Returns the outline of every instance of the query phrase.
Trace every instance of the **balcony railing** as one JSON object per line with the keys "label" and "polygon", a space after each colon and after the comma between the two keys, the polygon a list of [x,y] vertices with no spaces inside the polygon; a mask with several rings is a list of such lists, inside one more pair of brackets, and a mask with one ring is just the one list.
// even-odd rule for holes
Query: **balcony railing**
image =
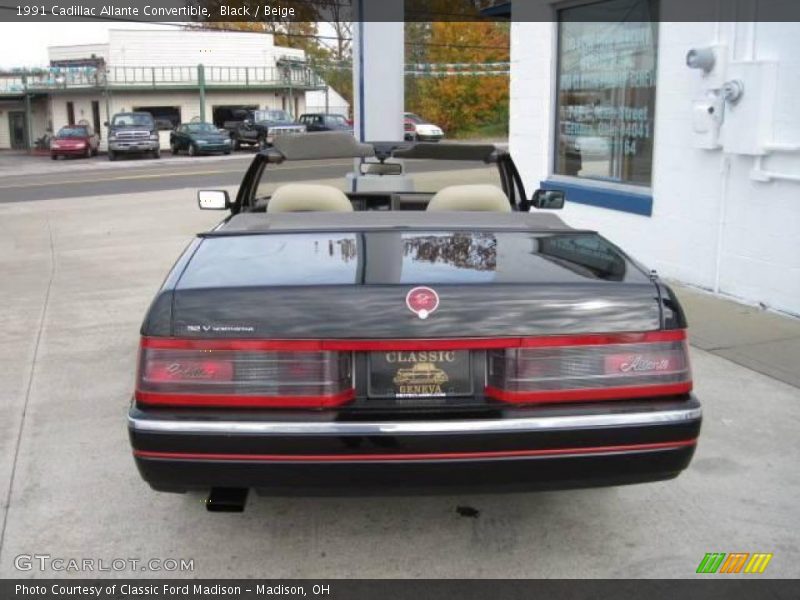
{"label": "balcony railing", "polygon": [[207,89],[218,87],[234,87],[319,88],[324,86],[321,78],[309,68],[300,66],[278,67],[163,66],[159,67],[123,67],[109,66],[104,68],[86,67],[53,68],[18,72],[0,73],[0,93],[11,94],[28,92],[39,92],[113,87],[114,88],[153,89],[172,87],[198,88],[201,84],[201,72],[204,76],[204,84]]}
{"label": "balcony railing", "polygon": [[7,77],[3,78],[0,78],[0,94],[23,94],[25,90],[25,83],[23,79],[18,77]]}

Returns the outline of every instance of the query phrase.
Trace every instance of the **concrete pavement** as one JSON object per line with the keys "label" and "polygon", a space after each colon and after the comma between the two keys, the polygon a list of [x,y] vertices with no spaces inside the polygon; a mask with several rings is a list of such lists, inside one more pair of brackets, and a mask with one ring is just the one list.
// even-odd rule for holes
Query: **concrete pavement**
{"label": "concrete pavement", "polygon": [[[95,196],[182,189],[190,186],[196,189],[216,189],[222,186],[238,186],[253,158],[254,153],[244,152],[228,156],[174,157],[165,153],[161,159],[122,160],[111,163],[95,158],[53,162],[48,158],[12,155],[0,156],[0,204],[58,198]],[[295,161],[271,166],[265,179],[276,182],[303,181],[330,178],[344,178],[346,173],[353,170],[353,159]],[[418,173],[476,168],[476,163],[458,161],[407,160],[406,168],[409,173]]]}
{"label": "concrete pavement", "polygon": [[124,156],[113,162],[109,161],[105,153],[89,158],[83,157],[53,160],[47,155],[32,154],[16,151],[0,150],[0,178],[9,176],[84,173],[90,171],[103,171],[139,168],[143,167],[160,168],[172,166],[176,164],[197,164],[211,159],[217,161],[249,161],[256,152],[244,150],[227,155],[200,156],[190,157],[185,154],[174,156],[168,151],[163,151],[160,159],[152,159],[148,157]]}
{"label": "concrete pavement", "polygon": [[675,291],[690,317],[691,343],[697,347],[784,382],[800,388],[800,319],[790,317],[716,296],[703,291],[675,284]]}
{"label": "concrete pavement", "polygon": [[[703,430],[694,463],[677,481],[607,489],[492,496],[467,495],[417,498],[280,499],[252,497],[244,514],[207,514],[200,495],[156,495],[138,478],[128,446],[124,419],[133,385],[140,318],[170,265],[193,235],[212,226],[222,214],[196,210],[193,188],[162,194],[133,194],[0,205],[0,447],[0,485],[4,522],[0,551],[0,577],[76,576],[80,574],[14,570],[14,556],[37,553],[66,558],[194,558],[195,570],[168,576],[231,577],[691,577],[705,552],[774,552],[767,577],[800,577],[800,547],[795,525],[800,519],[800,448],[796,442],[800,418],[800,389],[718,355],[734,350],[743,355],[758,347],[751,366],[770,373],[761,363],[771,347],[777,354],[798,322],[680,289],[692,327],[692,356],[696,390],[706,409]],[[454,182],[478,182],[487,176],[481,171],[451,174]],[[92,576],[159,576],[165,573],[121,571]],[[459,517],[455,508],[469,505],[481,512],[477,518]]]}

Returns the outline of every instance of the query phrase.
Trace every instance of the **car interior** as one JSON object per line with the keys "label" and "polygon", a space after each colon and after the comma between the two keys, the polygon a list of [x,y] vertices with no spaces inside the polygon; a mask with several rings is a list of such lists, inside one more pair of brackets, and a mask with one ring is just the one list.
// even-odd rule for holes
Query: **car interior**
{"label": "car interior", "polygon": [[[334,212],[389,211],[472,212],[529,212],[533,209],[557,209],[563,207],[564,193],[557,190],[538,190],[530,199],[526,194],[520,175],[508,151],[491,144],[467,144],[411,142],[384,142],[360,143],[349,132],[320,132],[313,134],[281,137],[269,148],[258,153],[251,164],[232,203],[222,191],[214,201],[209,191],[201,192],[200,207],[204,209],[230,209],[233,215],[242,213]],[[259,193],[259,186],[270,183],[270,165],[278,165],[288,161],[337,159],[349,158],[361,160],[361,174],[379,184],[369,191],[343,191],[334,186],[302,183],[283,184],[269,194]],[[497,166],[500,186],[488,184],[452,185],[436,191],[414,191],[403,188],[403,159],[469,161]]]}

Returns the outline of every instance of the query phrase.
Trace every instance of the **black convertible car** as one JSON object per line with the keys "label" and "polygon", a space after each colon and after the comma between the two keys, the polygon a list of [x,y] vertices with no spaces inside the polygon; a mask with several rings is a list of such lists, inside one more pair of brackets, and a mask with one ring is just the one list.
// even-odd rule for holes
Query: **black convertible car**
{"label": "black convertible car", "polygon": [[[572,229],[550,211],[563,205],[563,193],[538,191],[529,200],[510,154],[493,146],[403,142],[358,144],[349,133],[286,136],[255,156],[233,201],[222,191],[199,192],[200,208],[230,210],[230,215],[212,231],[198,235],[175,264],[144,319],[135,395],[128,418],[134,457],[141,475],[155,490],[177,492],[208,488],[210,510],[241,510],[250,487],[267,494],[414,493],[443,490],[496,491],[612,485],[670,479],[686,468],[693,454],[701,425],[701,406],[693,395],[684,314],[671,288],[594,231]],[[272,165],[292,159],[360,158],[363,171],[387,189],[402,167],[397,159],[442,159],[472,161],[496,166],[499,185],[461,185],[426,191],[343,192],[327,185],[285,184],[266,194]]]}

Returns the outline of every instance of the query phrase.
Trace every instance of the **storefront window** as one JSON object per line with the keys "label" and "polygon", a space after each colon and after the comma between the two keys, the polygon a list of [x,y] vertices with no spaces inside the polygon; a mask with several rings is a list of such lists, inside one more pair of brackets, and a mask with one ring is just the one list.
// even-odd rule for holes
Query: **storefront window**
{"label": "storefront window", "polygon": [[647,186],[651,185],[655,110],[658,20],[657,0],[604,0],[594,3],[559,10],[558,81],[555,174]]}

